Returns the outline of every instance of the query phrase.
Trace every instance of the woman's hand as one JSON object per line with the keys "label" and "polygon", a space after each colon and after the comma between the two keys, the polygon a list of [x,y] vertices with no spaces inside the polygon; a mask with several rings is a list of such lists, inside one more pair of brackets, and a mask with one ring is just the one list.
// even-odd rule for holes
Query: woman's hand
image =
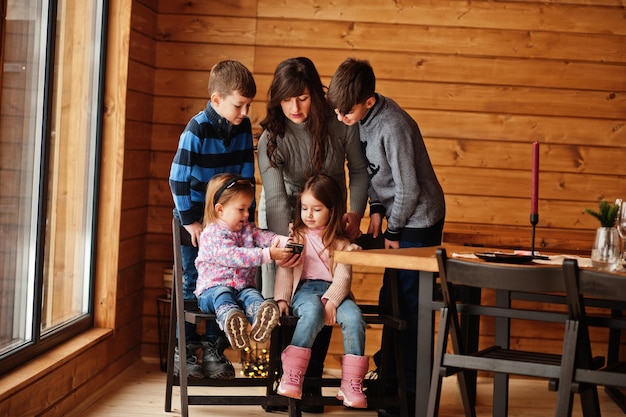
{"label": "woman's hand", "polygon": [[358,213],[354,212],[349,212],[344,214],[342,218],[344,222],[344,231],[348,239],[353,240],[359,238],[362,234],[360,227],[361,217]]}

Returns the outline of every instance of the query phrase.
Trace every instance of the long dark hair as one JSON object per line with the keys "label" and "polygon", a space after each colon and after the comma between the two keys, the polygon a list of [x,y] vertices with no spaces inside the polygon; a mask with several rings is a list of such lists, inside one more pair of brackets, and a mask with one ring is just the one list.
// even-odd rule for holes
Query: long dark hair
{"label": "long dark hair", "polygon": [[315,66],[309,58],[303,57],[285,59],[276,67],[273,80],[269,89],[266,117],[259,123],[268,133],[267,155],[273,167],[277,166],[275,155],[277,148],[277,140],[285,134],[287,119],[282,110],[281,103],[283,99],[300,96],[308,88],[311,100],[311,107],[306,124],[313,140],[312,149],[309,159],[309,174],[320,171],[324,165],[329,144],[328,125],[333,117],[333,111],[325,98],[325,90]]}

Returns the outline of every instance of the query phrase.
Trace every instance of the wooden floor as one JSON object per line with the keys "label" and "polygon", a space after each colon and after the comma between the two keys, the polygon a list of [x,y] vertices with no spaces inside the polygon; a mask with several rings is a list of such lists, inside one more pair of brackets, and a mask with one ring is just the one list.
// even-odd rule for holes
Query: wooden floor
{"label": "wooden floor", "polygon": [[[157,363],[148,363],[140,361],[112,381],[86,403],[77,408],[70,417],[168,416],[173,417],[180,415],[180,400],[175,386],[172,413],[164,412],[165,373],[161,372]],[[548,391],[546,382],[541,380],[515,379],[511,383],[511,395],[509,417],[548,417],[553,415],[552,406],[555,400],[555,393]],[[286,412],[267,413],[259,406],[190,406],[190,417],[196,417],[287,416]],[[460,402],[455,377],[445,378],[441,404],[440,417],[455,417],[464,415]],[[479,379],[477,413],[479,417],[491,416],[491,378]],[[342,407],[326,407],[324,415],[359,417],[377,416],[375,411],[354,410]],[[619,407],[601,389],[599,393],[601,403],[602,415],[606,417],[624,416]],[[582,417],[577,397],[576,397],[573,416]],[[258,395],[262,395],[263,390],[259,388],[247,388],[251,390],[258,390]],[[313,417],[315,414],[302,413]],[[197,387],[191,389],[207,389]]]}

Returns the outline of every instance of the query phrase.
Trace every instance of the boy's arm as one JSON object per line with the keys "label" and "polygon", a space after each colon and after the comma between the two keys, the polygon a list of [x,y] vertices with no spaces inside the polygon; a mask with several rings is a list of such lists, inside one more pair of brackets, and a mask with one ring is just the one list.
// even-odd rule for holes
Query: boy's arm
{"label": "boy's arm", "polygon": [[181,218],[181,224],[188,225],[198,221],[203,215],[194,205],[191,199],[191,171],[194,163],[192,157],[199,141],[198,137],[189,130],[184,130],[180,137],[178,147],[172,163],[169,178],[169,184],[175,206]]}
{"label": "boy's arm", "polygon": [[417,161],[415,141],[422,138],[414,138],[415,130],[398,120],[398,123],[387,123],[387,128],[384,139],[384,148],[391,171],[394,185],[394,197],[392,207],[388,210],[387,223],[387,229],[384,234],[385,239],[397,242],[400,238],[400,231],[414,212],[418,203],[421,190],[417,175],[415,163]]}

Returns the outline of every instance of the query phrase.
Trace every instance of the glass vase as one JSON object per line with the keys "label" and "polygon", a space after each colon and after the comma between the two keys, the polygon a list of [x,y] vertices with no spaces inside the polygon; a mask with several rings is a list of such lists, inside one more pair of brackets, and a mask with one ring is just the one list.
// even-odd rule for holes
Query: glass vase
{"label": "glass vase", "polygon": [[604,270],[612,270],[616,269],[619,263],[620,255],[620,239],[617,229],[613,227],[601,227],[597,229],[592,249],[591,256],[592,265],[597,268]]}

